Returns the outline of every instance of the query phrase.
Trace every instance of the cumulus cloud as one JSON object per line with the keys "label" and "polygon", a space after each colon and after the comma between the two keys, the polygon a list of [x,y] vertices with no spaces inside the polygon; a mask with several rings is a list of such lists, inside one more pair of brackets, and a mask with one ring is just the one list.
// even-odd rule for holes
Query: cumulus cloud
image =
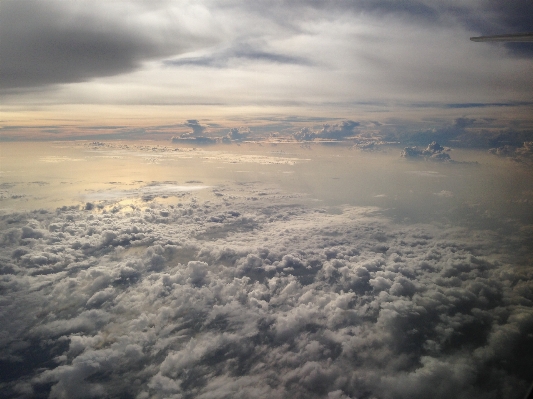
{"label": "cumulus cloud", "polygon": [[2,391],[9,397],[71,397],[126,396],[142,398],[223,397],[351,398],[358,397],[447,397],[470,398],[521,397],[529,387],[533,328],[533,288],[528,270],[513,267],[524,260],[508,250],[515,238],[489,231],[427,225],[396,225],[375,208],[346,207],[336,214],[288,203],[267,192],[261,202],[239,197],[181,201],[181,206],[152,203],[143,206],[107,205],[103,208],[66,207],[53,212],[26,212],[1,217],[2,315],[0,357],[8,372],[2,375]]}
{"label": "cumulus cloud", "polygon": [[294,138],[299,141],[311,141],[315,139],[330,140],[341,140],[356,135],[359,131],[360,123],[350,120],[341,123],[332,125],[328,124],[323,125],[323,128],[319,131],[314,131],[307,127],[304,128],[294,134]]}
{"label": "cumulus cloud", "polygon": [[380,127],[379,132],[380,136],[390,141],[397,141],[408,144],[420,146],[435,141],[443,145],[455,147],[480,148],[495,148],[507,146],[514,147],[520,147],[526,141],[531,141],[533,137],[533,133],[528,126],[521,126],[521,121],[513,121],[510,123],[490,118],[477,119],[471,118],[461,117],[453,119],[453,121],[442,121],[437,124],[440,126],[429,129],[421,129],[414,126],[409,127],[401,123],[394,127],[388,126]]}
{"label": "cumulus cloud", "polygon": [[195,136],[197,135],[201,135],[206,129],[206,127],[201,125],[198,120],[195,119],[191,119],[186,121],[185,126],[186,126],[192,129],[192,131],[190,134]]}
{"label": "cumulus cloud", "polygon": [[224,142],[237,142],[242,141],[248,137],[251,133],[251,131],[249,128],[245,128],[241,127],[242,128],[231,128],[228,133],[223,139]]}
{"label": "cumulus cloud", "polygon": [[478,140],[474,140],[470,137],[465,137],[472,132],[470,132],[469,128],[473,127],[476,120],[474,119],[461,117],[449,122],[444,126],[414,133],[415,134],[404,135],[401,137],[402,141],[407,141],[418,145],[430,142],[439,142],[445,144],[445,145],[453,143],[455,145],[470,145],[477,146],[482,145]]}
{"label": "cumulus cloud", "polygon": [[217,140],[203,135],[207,128],[206,126],[200,124],[198,120],[194,119],[186,120],[185,126],[193,129],[190,132],[182,134],[179,136],[175,136],[171,138],[171,141],[175,143],[184,142],[193,142],[197,144],[212,144],[217,142]]}
{"label": "cumulus cloud", "polygon": [[327,124],[323,126],[322,130],[317,133],[317,136],[321,138],[338,140],[355,135],[357,133],[357,129],[361,123],[349,120],[348,121],[344,121],[340,124],[329,125]]}
{"label": "cumulus cloud", "polygon": [[294,138],[299,141],[312,141],[315,137],[316,139],[316,132],[307,127],[300,129],[298,132],[294,133]]}
{"label": "cumulus cloud", "polygon": [[524,142],[522,146],[519,147],[507,145],[496,148],[489,149],[489,153],[496,155],[500,157],[509,158],[517,162],[522,163],[529,166],[533,165],[533,142]]}
{"label": "cumulus cloud", "polygon": [[436,142],[432,142],[423,150],[416,147],[405,147],[401,154],[402,157],[412,159],[422,159],[434,161],[445,162],[450,162],[452,157],[445,151],[449,151]]}

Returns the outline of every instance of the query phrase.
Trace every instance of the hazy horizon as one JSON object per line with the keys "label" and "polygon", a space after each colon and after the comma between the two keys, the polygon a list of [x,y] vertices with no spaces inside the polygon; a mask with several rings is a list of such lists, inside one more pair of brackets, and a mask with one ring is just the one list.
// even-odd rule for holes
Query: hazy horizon
{"label": "hazy horizon", "polygon": [[[533,7],[527,0],[503,4],[490,0],[473,0],[459,4],[434,0],[306,2],[266,1],[257,2],[211,1],[105,2],[48,0],[6,1],[1,4],[0,49],[0,140],[63,139],[75,138],[104,139],[166,139],[188,133],[224,136],[233,128],[243,128],[258,136],[277,134],[291,136],[304,128],[320,131],[325,124],[333,125],[348,120],[359,124],[354,134],[394,137],[400,141],[417,133],[439,133],[453,140],[464,134],[489,136],[497,142],[509,141],[509,135],[531,142],[533,125],[532,114],[531,44],[525,43],[474,43],[467,39],[472,36],[532,30],[530,17]],[[479,146],[475,139],[465,144]]]}

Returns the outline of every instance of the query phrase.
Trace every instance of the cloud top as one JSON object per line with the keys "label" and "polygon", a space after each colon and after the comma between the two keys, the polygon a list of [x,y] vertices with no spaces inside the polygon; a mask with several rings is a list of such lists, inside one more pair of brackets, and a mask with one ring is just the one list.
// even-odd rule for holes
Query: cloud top
{"label": "cloud top", "polygon": [[402,398],[427,397],[487,398],[505,391],[507,397],[522,397],[529,385],[530,356],[533,321],[531,281],[526,270],[512,266],[522,261],[520,253],[499,249],[512,247],[517,237],[501,236],[492,231],[394,224],[376,208],[346,207],[337,215],[288,203],[266,192],[260,203],[239,195],[203,202],[191,198],[178,206],[149,203],[145,207],[113,205],[90,209],[66,208],[52,212],[36,211],[2,217],[1,288],[4,298],[18,298],[4,302],[3,311],[11,322],[2,324],[0,357],[14,371],[2,376],[3,391],[12,396],[93,397],[102,395],[164,398],[175,397],[269,397],[348,398],[369,396]]}

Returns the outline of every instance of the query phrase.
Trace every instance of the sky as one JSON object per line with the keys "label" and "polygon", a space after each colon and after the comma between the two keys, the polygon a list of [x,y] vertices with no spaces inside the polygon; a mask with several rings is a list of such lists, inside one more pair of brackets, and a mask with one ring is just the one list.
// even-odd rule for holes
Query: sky
{"label": "sky", "polygon": [[355,121],[369,134],[403,135],[407,132],[452,128],[459,117],[472,120],[470,128],[479,131],[515,131],[531,135],[532,73],[531,44],[472,43],[468,37],[480,35],[532,31],[532,2],[517,0],[507,2],[472,0],[462,2],[425,0],[331,1],[157,1],[153,2],[125,1],[4,1],[0,5],[0,99],[0,133],[2,140],[90,138],[97,136],[132,139],[139,138],[165,139],[192,131],[186,124],[192,119],[202,126],[206,134],[223,137],[230,129],[243,127],[257,134],[293,134],[303,128],[318,130],[325,124]]}
{"label": "sky", "polygon": [[474,43],[471,36],[533,31],[531,1],[464,0],[214,1],[65,1],[0,0],[0,399],[93,399],[97,398],[168,399],[288,398],[292,399],[523,398],[532,383],[533,353],[533,50],[530,43]]}

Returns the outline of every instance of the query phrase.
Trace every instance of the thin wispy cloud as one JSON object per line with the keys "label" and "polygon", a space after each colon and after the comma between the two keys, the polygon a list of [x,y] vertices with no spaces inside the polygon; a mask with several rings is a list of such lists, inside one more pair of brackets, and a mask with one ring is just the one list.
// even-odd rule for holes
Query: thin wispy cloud
{"label": "thin wispy cloud", "polygon": [[238,67],[239,63],[254,62],[261,62],[310,66],[315,63],[302,57],[268,51],[250,44],[239,44],[228,49],[220,51],[215,51],[207,55],[191,57],[186,55],[176,59],[164,60],[164,65],[177,67],[190,65],[196,66],[222,68],[233,67]]}

